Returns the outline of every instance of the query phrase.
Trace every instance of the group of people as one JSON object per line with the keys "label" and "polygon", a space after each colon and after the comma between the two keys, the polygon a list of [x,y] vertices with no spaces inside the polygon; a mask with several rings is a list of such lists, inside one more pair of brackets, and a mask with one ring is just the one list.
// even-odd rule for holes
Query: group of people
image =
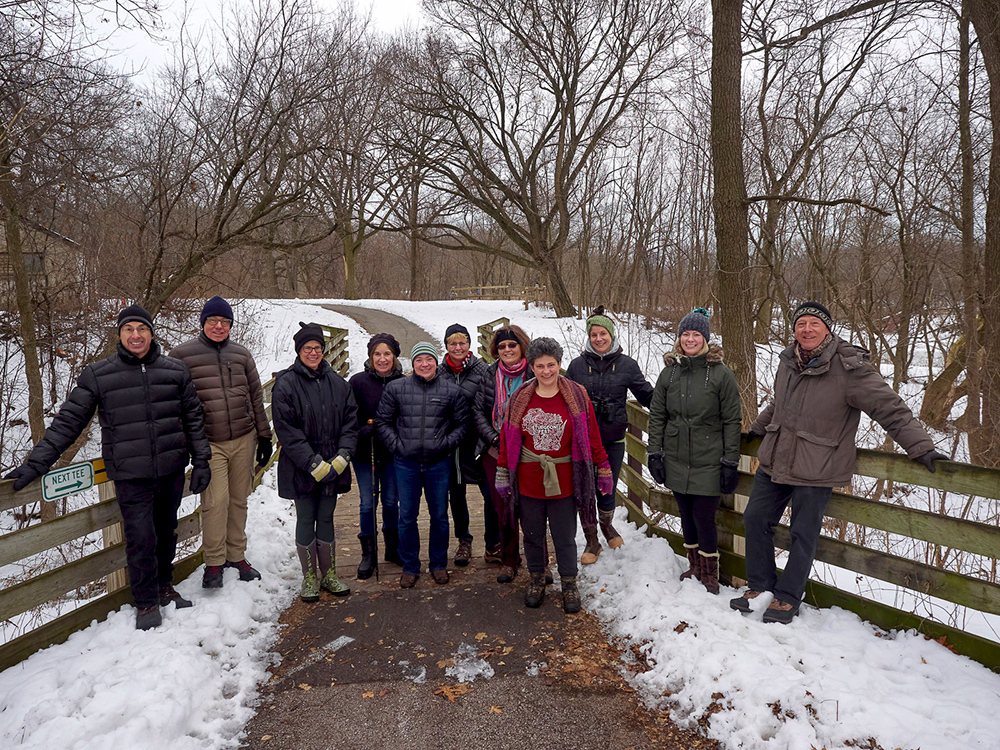
{"label": "group of people", "polygon": [[[275,377],[271,415],[281,448],[277,474],[279,495],[295,503],[295,545],[302,568],[301,600],[315,602],[323,589],[342,597],[351,591],[337,574],[333,516],[338,496],[350,489],[352,466],[360,494],[360,580],[378,574],[377,514],[381,504],[383,560],[401,566],[400,588],[413,588],[422,572],[417,518],[422,496],[429,510],[428,570],[435,583],[448,584],[449,508],[457,542],[454,564],[468,566],[473,552],[466,485],[477,485],[484,502],[484,561],[499,565],[498,583],[511,583],[521,570],[521,536],[528,575],[524,598],[527,607],[541,606],[550,577],[547,533],[551,535],[566,613],[579,611],[577,522],[586,541],[579,563],[595,563],[602,551],[598,528],[612,550],[624,544],[613,525],[614,492],[624,458],[628,392],[649,409],[648,468],[654,480],[672,491],[678,506],[689,568],[681,575],[719,593],[719,557],[715,516],[721,497],[738,487],[742,411],[736,379],[711,336],[708,310],[697,308],[684,317],[654,387],[622,349],[611,317],[599,307],[588,319],[584,349],[560,375],[564,350],[553,338],[530,339],[517,324],[496,329],[489,346],[492,366],[473,355],[470,332],[458,322],[446,328],[444,358],[430,342],[419,342],[410,351],[412,374],[403,376],[399,342],[388,332],[371,336],[364,368],[347,382],[328,364],[323,328],[303,322],[293,337],[295,361]],[[202,494],[203,588],[222,588],[225,568],[233,568],[243,582],[261,578],[245,557],[247,504],[255,464],[266,465],[273,451],[257,368],[249,351],[230,339],[234,310],[219,296],[202,307],[199,336],[163,355],[149,313],[136,304],[119,313],[117,353],[88,366],[38,445],[9,477],[18,491],[45,472],[74,443],[97,411],[102,429],[102,452],[123,516],[130,583],[140,630],[161,624],[160,606],[192,606],[172,586],[178,512],[189,460],[191,492]],[[744,613],[761,593],[773,593],[763,619],[788,623],[799,610],[831,489],[851,481],[860,411],[865,411],[930,472],[944,457],[902,401],[867,361],[867,352],[836,337],[830,312],[820,303],[807,302],[793,312],[794,342],[781,354],[772,403],[754,420],[749,434],[762,437],[752,491],[745,514],[748,589],[729,604]],[[788,504],[792,503],[790,557],[780,578],[774,561],[773,530]]]}

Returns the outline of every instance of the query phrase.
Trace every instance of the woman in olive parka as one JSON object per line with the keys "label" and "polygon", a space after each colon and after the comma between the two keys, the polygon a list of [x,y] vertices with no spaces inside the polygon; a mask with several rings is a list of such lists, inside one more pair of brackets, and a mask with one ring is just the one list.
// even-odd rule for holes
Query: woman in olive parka
{"label": "woman in olive parka", "polygon": [[733,493],[738,479],[738,465],[741,431],[741,407],[736,377],[723,362],[723,350],[710,342],[709,312],[703,308],[697,308],[683,318],[678,328],[678,338],[673,350],[664,355],[665,366],[658,378],[650,404],[648,465],[654,480],[672,490],[680,509],[684,542],[690,567],[680,579],[697,578],[712,593],[719,592],[717,536],[715,517],[721,494]]}

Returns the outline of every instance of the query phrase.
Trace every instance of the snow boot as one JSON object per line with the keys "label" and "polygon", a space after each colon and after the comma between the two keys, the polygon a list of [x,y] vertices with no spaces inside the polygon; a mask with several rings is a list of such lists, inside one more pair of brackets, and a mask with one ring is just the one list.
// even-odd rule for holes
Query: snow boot
{"label": "snow boot", "polygon": [[771,601],[763,615],[763,622],[770,623],[789,624],[798,613],[799,606],[787,603],[776,598]]}
{"label": "snow boot", "polygon": [[682,573],[679,579],[682,581],[693,577],[697,580],[701,580],[702,557],[698,554],[700,546],[696,544],[690,545],[685,543],[684,546],[687,552],[687,557],[689,564],[689,568],[686,572]]}
{"label": "snow boot", "polygon": [[582,607],[581,597],[577,587],[575,576],[571,577],[562,576],[561,582],[563,597],[563,605],[564,613],[576,613],[580,611]]}
{"label": "snow boot", "polygon": [[357,570],[357,579],[364,580],[369,579],[378,570],[377,555],[375,547],[375,534],[367,535],[359,534],[358,539],[360,540],[362,552],[362,558]]}
{"label": "snow boot", "polygon": [[297,550],[303,573],[303,580],[300,591],[300,599],[305,602],[315,602],[319,600],[319,586],[316,571],[316,556],[317,550],[315,540],[309,546],[297,544]]}
{"label": "snow boot", "polygon": [[536,608],[541,605],[545,595],[545,573],[532,573],[529,583],[526,589],[524,601],[526,607],[532,608]]}
{"label": "snow boot", "polygon": [[746,614],[752,612],[750,603],[764,592],[749,589],[741,596],[730,600],[730,608]]}
{"label": "snow boot", "polygon": [[699,550],[698,555],[702,558],[701,563],[700,580],[710,594],[718,594],[720,590],[719,583],[719,552],[709,553]]}
{"label": "snow boot", "polygon": [[624,542],[621,536],[614,528],[612,524],[614,517],[614,510],[610,511],[599,511],[599,522],[601,530],[607,541],[610,549],[617,549],[623,546]]}
{"label": "snow boot", "polygon": [[220,565],[210,565],[205,568],[203,575],[202,588],[223,588],[223,583],[224,567]]}
{"label": "snow boot", "polygon": [[159,598],[160,606],[167,606],[173,601],[177,609],[192,607],[193,605],[191,601],[184,598],[178,593],[170,583],[159,585]]}
{"label": "snow boot", "polygon": [[402,566],[402,561],[399,556],[398,549],[399,536],[398,529],[383,529],[384,555],[384,561]]}
{"label": "snow boot", "polygon": [[585,548],[580,560],[581,564],[587,565],[595,563],[603,549],[599,542],[597,531],[597,526],[584,526],[584,533],[586,541]]}
{"label": "snow boot", "polygon": [[333,544],[317,540],[317,556],[319,565],[320,587],[339,597],[348,595],[352,592],[347,585],[340,581],[337,576],[335,564],[333,560]]}
{"label": "snow boot", "polygon": [[152,607],[137,609],[136,622],[135,629],[142,630],[148,630],[162,625],[162,618],[159,606],[153,605]]}
{"label": "snow boot", "polygon": [[236,569],[239,573],[239,579],[244,582],[261,579],[261,575],[258,570],[252,567],[249,562],[244,559],[236,562],[227,561],[223,567]]}

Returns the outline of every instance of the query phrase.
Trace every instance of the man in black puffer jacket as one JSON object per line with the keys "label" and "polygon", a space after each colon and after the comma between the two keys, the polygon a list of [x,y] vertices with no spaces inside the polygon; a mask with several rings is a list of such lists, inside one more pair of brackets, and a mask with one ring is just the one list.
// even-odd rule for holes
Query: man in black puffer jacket
{"label": "man in black puffer jacket", "polygon": [[184,487],[184,472],[190,458],[193,463],[190,487],[195,494],[204,491],[210,480],[209,460],[212,454],[205,434],[203,410],[186,364],[161,354],[149,313],[137,304],[124,309],[118,317],[119,341],[117,353],[85,367],[73,391],[42,438],[23,463],[8,476],[18,491],[47,471],[60,455],[74,443],[97,411],[102,431],[102,452],[108,476],[115,481],[117,497],[123,518],[130,583],[137,610],[136,628],[146,630],[162,623],[159,607],[173,601],[178,608],[192,606],[172,588],[173,561],[176,551],[177,514]]}
{"label": "man in black puffer jacket", "polygon": [[451,455],[457,448],[468,423],[468,410],[465,397],[454,383],[438,376],[437,350],[432,343],[420,342],[413,347],[410,357],[415,370],[411,376],[395,380],[386,386],[375,416],[376,434],[394,455],[399,499],[399,556],[403,560],[400,588],[412,588],[420,574],[419,535],[416,522],[421,492],[425,491],[430,515],[429,568],[435,581],[440,584],[448,583],[447,552],[449,530],[447,498]]}

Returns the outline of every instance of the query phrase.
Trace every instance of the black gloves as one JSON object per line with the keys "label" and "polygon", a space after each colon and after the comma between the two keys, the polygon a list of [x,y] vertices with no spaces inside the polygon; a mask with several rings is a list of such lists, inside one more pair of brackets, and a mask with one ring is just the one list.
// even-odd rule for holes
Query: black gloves
{"label": "black gloves", "polygon": [[27,465],[21,465],[5,476],[4,479],[14,481],[13,487],[14,491],[19,491],[25,487],[40,476],[34,469]]}
{"label": "black gloves", "polygon": [[751,427],[747,434],[749,438],[763,437],[767,433],[762,430],[755,430]]}
{"label": "black gloves", "polygon": [[265,466],[271,457],[273,450],[271,437],[258,437],[256,456],[256,464],[259,466]]}
{"label": "black gloves", "polygon": [[[932,473],[936,472],[935,462],[941,460],[950,460],[949,457],[935,450],[932,450],[922,455],[911,459],[922,464]],[[14,489],[17,489],[16,484]]]}
{"label": "black gloves", "polygon": [[190,480],[190,489],[193,494],[202,494],[208,487],[211,480],[211,471],[208,465],[196,466],[192,469]]}
{"label": "black gloves", "polygon": [[735,491],[739,478],[738,463],[722,458],[720,461],[721,465],[720,488],[722,494],[730,494]]}
{"label": "black gloves", "polygon": [[647,465],[654,480],[657,484],[664,485],[666,481],[666,470],[662,452],[659,451],[647,454]]}

